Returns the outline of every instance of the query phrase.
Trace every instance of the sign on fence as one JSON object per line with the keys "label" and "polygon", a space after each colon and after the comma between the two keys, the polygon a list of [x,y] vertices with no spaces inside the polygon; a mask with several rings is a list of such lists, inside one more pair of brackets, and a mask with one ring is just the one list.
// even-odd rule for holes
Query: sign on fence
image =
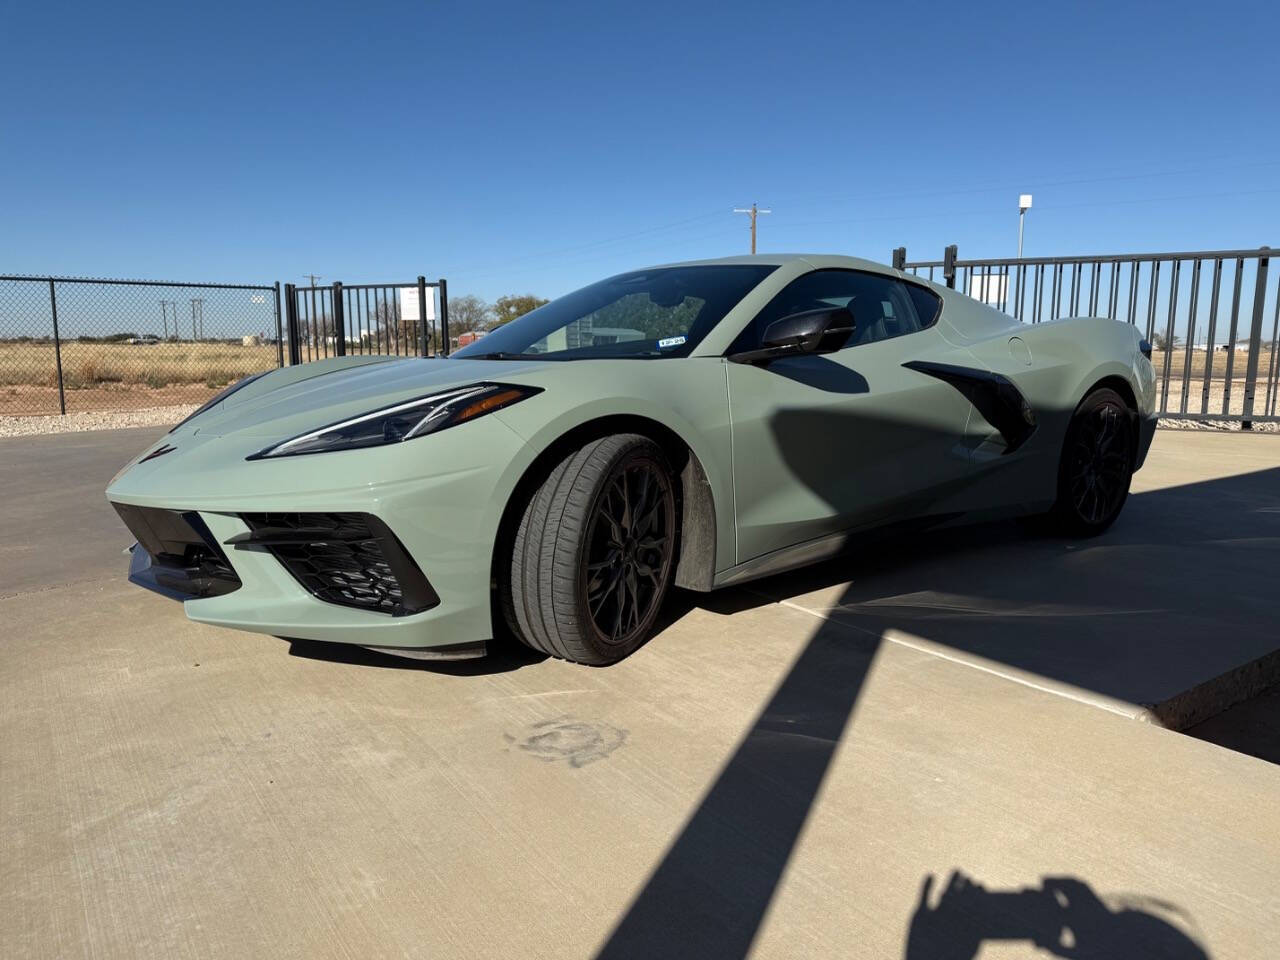
{"label": "sign on fence", "polygon": [[1008,301],[1008,276],[1004,274],[983,275],[978,274],[973,277],[970,295],[974,298],[988,305],[1002,309]]}
{"label": "sign on fence", "polygon": [[[417,286],[399,288],[400,313],[402,321],[418,322],[422,320],[419,309],[419,290]],[[433,324],[436,319],[435,300],[434,291],[429,291],[425,299],[426,311],[426,320]]]}

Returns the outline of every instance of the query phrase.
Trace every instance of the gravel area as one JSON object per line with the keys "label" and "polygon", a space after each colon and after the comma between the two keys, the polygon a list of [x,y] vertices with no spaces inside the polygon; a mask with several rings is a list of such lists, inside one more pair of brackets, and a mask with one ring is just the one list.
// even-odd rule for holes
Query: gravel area
{"label": "gravel area", "polygon": [[[1158,425],[1162,429],[1185,430],[1205,430],[1225,432],[1240,431],[1242,427],[1240,421],[1193,421],[1176,419],[1160,418]],[[1258,433],[1280,433],[1280,422],[1255,422],[1252,426],[1252,431]]]}
{"label": "gravel area", "polygon": [[84,412],[74,413],[63,416],[0,416],[0,437],[9,437],[59,433],[90,431],[176,424],[197,408],[197,404],[183,404],[125,410]]}

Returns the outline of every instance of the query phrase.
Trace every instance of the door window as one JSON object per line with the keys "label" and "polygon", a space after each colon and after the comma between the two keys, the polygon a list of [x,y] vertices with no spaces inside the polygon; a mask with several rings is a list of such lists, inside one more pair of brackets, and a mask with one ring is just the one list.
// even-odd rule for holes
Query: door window
{"label": "door window", "polygon": [[782,290],[752,321],[739,335],[728,351],[733,353],[761,348],[765,328],[778,319],[805,311],[842,307],[849,309],[854,318],[853,331],[841,348],[869,343],[917,332],[933,324],[939,311],[940,297],[923,287],[888,276],[855,270],[818,270],[799,277]]}

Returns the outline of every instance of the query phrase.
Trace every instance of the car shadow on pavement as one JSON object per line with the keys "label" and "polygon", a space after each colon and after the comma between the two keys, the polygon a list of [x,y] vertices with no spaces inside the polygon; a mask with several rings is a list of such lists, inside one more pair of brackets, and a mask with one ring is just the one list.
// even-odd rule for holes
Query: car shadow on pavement
{"label": "car shadow on pavement", "polygon": [[[1280,468],[1135,494],[1114,528],[1092,541],[1071,542],[1028,533],[1015,523],[998,523],[856,544],[852,556],[715,595],[675,593],[669,613],[673,621],[693,607],[726,613],[828,590],[824,608],[831,610],[807,642],[596,955],[604,960],[649,956],[682,956],[731,960],[748,955],[841,741],[886,628],[903,629],[1068,683],[1137,702],[1148,671],[1163,668],[1174,650],[1188,662],[1224,653],[1223,618],[1246,628],[1273,623],[1274,570],[1280,565]],[[1164,921],[1144,910],[1101,911],[1086,883],[1070,878],[1044,883],[1037,893],[945,895],[939,909],[923,907],[909,960],[974,954],[938,952],[946,939],[930,932],[952,924],[983,939],[1000,937],[999,925],[1021,938],[1051,940],[1051,928],[1074,903],[1072,935],[1081,946],[1063,957],[1128,956],[1115,937],[1157,936]],[[1208,956],[1202,948],[1171,933],[1168,956],[1187,959]],[[1206,595],[1222,601],[1206,612]]]}
{"label": "car shadow on pavement", "polygon": [[1008,521],[873,538],[852,543],[843,558],[751,583],[722,595],[692,595],[688,602],[711,609],[787,601],[879,638],[890,628],[1113,698],[1150,707],[1165,725],[1179,730],[1205,719],[1205,710],[1178,696],[1192,687],[1278,647],[1274,641],[1274,571],[1280,568],[1280,467],[1187,485],[1132,494],[1117,524],[1100,537],[1078,541],[1036,533],[1026,525]]}

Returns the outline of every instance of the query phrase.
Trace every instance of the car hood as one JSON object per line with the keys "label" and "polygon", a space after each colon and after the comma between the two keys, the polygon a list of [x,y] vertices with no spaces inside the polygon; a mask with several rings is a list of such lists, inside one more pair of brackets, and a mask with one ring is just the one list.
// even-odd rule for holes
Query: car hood
{"label": "car hood", "polygon": [[281,369],[260,378],[194,418],[183,429],[204,438],[231,436],[279,441],[340,420],[410,399],[477,382],[537,383],[539,373],[551,365],[545,361],[495,361],[435,358],[390,358],[352,357]]}

